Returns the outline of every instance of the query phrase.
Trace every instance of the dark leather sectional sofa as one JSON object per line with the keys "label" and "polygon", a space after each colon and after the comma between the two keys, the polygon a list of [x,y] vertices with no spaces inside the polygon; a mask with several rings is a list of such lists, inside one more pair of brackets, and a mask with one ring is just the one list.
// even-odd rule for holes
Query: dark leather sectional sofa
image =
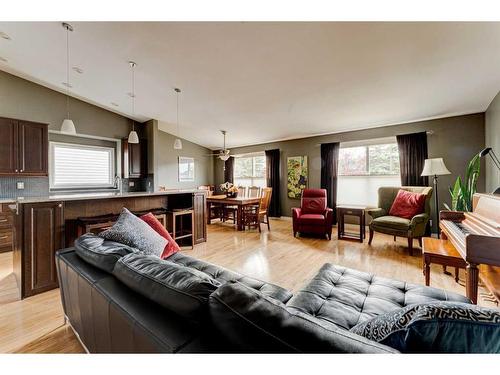
{"label": "dark leather sectional sofa", "polygon": [[307,286],[294,295],[282,287],[248,277],[188,256],[179,252],[163,261],[134,252],[128,255],[126,246],[90,235],[85,235],[76,241],[75,247],[58,251],[57,263],[63,307],[67,319],[88,351],[94,353],[228,353],[233,352],[256,353],[395,353],[394,349],[349,332],[350,327],[373,317],[411,304],[434,301],[470,302],[466,297],[436,289],[383,278],[332,264],[325,264]]}

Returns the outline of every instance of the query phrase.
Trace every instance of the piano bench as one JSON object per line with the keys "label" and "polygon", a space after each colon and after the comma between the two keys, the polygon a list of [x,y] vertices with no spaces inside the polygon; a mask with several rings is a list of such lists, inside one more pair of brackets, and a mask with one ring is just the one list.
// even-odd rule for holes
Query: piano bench
{"label": "piano bench", "polygon": [[467,264],[451,243],[446,240],[443,240],[424,236],[422,246],[423,266],[423,270],[425,277],[425,285],[430,286],[430,264],[440,264],[445,268],[446,266],[455,267],[455,281],[458,282],[458,270],[461,268],[466,269]]}

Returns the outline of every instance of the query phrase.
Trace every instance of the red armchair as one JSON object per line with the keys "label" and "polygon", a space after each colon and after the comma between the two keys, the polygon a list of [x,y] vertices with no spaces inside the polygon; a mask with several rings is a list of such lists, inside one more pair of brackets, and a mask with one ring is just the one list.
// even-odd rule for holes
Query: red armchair
{"label": "red armchair", "polygon": [[327,207],[326,189],[305,189],[302,194],[301,204],[301,208],[292,208],[293,227],[294,237],[299,233],[308,233],[326,235],[329,240],[331,240],[332,227],[333,223],[333,210]]}

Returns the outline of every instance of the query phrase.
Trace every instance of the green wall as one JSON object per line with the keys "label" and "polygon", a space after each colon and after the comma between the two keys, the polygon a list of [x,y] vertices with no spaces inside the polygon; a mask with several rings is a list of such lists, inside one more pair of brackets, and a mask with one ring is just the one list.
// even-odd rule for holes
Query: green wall
{"label": "green wall", "polygon": [[[447,187],[453,183],[457,175],[464,173],[466,164],[472,157],[484,147],[485,134],[484,113],[473,114],[404,124],[314,137],[262,144],[260,145],[232,148],[231,152],[235,154],[260,151],[277,148],[281,150],[281,173],[282,177],[281,192],[281,208],[284,216],[291,216],[291,208],[300,205],[299,201],[288,198],[286,192],[286,160],[287,156],[307,155],[309,159],[309,187],[320,187],[320,144],[331,142],[344,142],[386,137],[409,133],[425,131],[433,131],[433,135],[428,135],[428,142],[429,158],[442,157],[452,174],[448,176],[440,176],[439,181],[439,192],[440,202],[450,202]],[[223,163],[217,159],[215,167],[215,184],[223,183]],[[486,191],[484,173],[480,176],[478,187],[480,192]]]}

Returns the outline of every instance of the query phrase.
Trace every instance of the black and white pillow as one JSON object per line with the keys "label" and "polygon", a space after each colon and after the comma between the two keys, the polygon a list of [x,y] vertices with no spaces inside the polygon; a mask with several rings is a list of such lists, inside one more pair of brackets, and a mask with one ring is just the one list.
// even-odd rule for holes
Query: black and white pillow
{"label": "black and white pillow", "polygon": [[100,233],[99,236],[109,240],[117,242],[136,248],[144,254],[148,255],[152,255],[160,257],[168,241],[151,228],[148,224],[133,214],[127,208],[123,208],[116,223],[109,229]]}
{"label": "black and white pillow", "polygon": [[389,313],[383,314],[354,326],[350,331],[359,335],[392,347],[402,352],[437,353],[500,353],[500,311],[465,303],[447,302],[434,302],[408,306]]}

